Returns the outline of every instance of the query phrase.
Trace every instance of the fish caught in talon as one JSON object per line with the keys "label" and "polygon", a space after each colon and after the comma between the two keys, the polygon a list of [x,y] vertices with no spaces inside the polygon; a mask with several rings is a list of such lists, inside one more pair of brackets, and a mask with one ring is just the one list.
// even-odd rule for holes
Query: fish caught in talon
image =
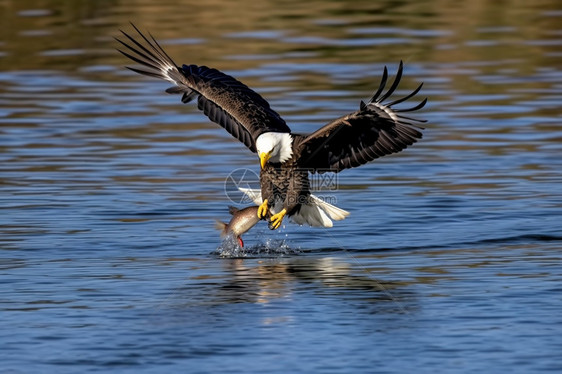
{"label": "fish caught in talon", "polygon": [[279,228],[282,222],[284,217],[286,214],[286,209],[283,209],[282,211],[278,213],[271,216],[270,223],[270,228],[275,229]]}
{"label": "fish caught in talon", "polygon": [[[251,198],[257,206],[248,208],[254,216],[245,218],[245,209],[234,212],[230,224],[221,224],[223,230],[237,232],[236,236],[243,245],[240,235],[271,213],[279,212],[270,217],[270,228],[279,229],[285,215],[297,224],[328,228],[333,226],[333,222],[345,219],[350,213],[311,193],[311,174],[336,173],[366,164],[378,158],[402,151],[422,138],[422,124],[427,121],[408,114],[423,109],[427,102],[427,98],[408,106],[407,102],[421,91],[423,83],[405,96],[392,97],[401,82],[404,65],[400,60],[394,79],[388,88],[388,70],[385,66],[378,88],[368,101],[360,101],[357,109],[341,116],[308,134],[293,132],[284,120],[262,96],[235,78],[216,69],[192,64],[176,64],[154,37],[143,34],[136,26],[132,25],[137,37],[122,31],[123,38],[117,40],[123,47],[118,51],[139,65],[128,69],[139,74],[162,79],[174,85],[165,92],[181,95],[181,102],[188,103],[195,100],[199,108],[212,121],[221,126],[259,157],[260,175],[260,189],[238,188],[251,194]],[[227,229],[229,225],[241,229]]]}
{"label": "fish caught in talon", "polygon": [[260,205],[259,206],[257,211],[257,215],[259,219],[263,219],[267,216],[269,207],[268,206],[268,201],[266,198],[263,203]]}
{"label": "fish caught in talon", "polygon": [[217,220],[216,223],[216,228],[221,230],[221,239],[231,235],[237,240],[239,245],[243,248],[244,244],[241,235],[248,231],[259,222],[260,218],[258,218],[258,206],[252,206],[241,209],[231,206],[229,206],[229,212],[232,216],[232,217],[228,224]]}

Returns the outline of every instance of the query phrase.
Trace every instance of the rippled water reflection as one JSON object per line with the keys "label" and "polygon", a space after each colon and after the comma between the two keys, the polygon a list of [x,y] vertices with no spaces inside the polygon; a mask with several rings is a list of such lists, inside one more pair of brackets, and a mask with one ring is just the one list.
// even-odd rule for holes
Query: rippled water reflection
{"label": "rippled water reflection", "polygon": [[[441,1],[396,1],[226,2],[214,0],[203,5],[185,1],[6,1],[0,17],[0,314],[0,372],[172,372],[406,372],[533,372],[561,370],[560,299],[562,197],[560,103],[562,96],[560,5],[554,1],[523,5],[517,2],[452,4]],[[236,168],[258,169],[258,159],[190,105],[181,105],[177,97],[163,94],[166,84],[131,74],[122,67],[128,63],[115,51],[118,29],[129,29],[128,20],[153,33],[178,62],[206,64],[235,75],[264,95],[295,131],[312,131],[337,116],[353,110],[376,89],[384,65],[393,73],[402,58],[405,62],[404,94],[423,81],[429,104],[422,114],[429,122],[422,141],[407,151],[337,175],[334,199],[352,215],[328,231],[288,225],[278,233],[259,225],[244,238],[251,251],[243,258],[220,258],[216,252],[221,243],[212,221],[228,219],[224,180]]]}

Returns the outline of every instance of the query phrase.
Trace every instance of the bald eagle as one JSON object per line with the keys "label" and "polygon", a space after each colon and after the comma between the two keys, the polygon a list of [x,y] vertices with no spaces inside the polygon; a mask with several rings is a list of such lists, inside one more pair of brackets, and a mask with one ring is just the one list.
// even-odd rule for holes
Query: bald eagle
{"label": "bald eagle", "polygon": [[198,107],[212,121],[220,125],[252,151],[258,154],[261,168],[260,177],[261,191],[246,191],[259,206],[257,214],[259,218],[269,217],[272,230],[279,228],[286,214],[299,224],[307,223],[312,226],[332,227],[332,220],[344,219],[349,213],[326,202],[310,193],[309,173],[339,172],[345,169],[359,166],[380,157],[401,151],[422,137],[420,125],[424,120],[404,116],[402,113],[415,111],[424,107],[427,99],[412,107],[397,109],[392,107],[411,98],[419,92],[423,83],[408,95],[389,102],[385,102],[395,91],[401,79],[404,64],[400,63],[395,78],[389,89],[384,92],[388,77],[388,72],[385,66],[379,88],[368,102],[360,102],[359,110],[336,119],[311,134],[294,134],[278,113],[274,111],[263,97],[236,79],[215,69],[204,66],[190,65],[178,66],[154,38],[143,35],[138,28],[132,25],[142,40],[137,40],[123,31],[126,41],[115,39],[127,49],[118,51],[142,66],[137,68],[126,67],[132,71],[171,82],[174,86],[165,91],[169,93],[182,95],[181,100],[185,104],[197,98]]}

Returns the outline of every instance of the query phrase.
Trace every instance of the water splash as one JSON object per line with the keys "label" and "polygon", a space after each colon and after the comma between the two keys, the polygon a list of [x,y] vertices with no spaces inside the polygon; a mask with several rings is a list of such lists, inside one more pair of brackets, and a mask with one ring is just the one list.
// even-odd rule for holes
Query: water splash
{"label": "water splash", "polygon": [[301,253],[300,248],[292,248],[285,239],[279,239],[269,238],[264,240],[264,241],[251,246],[241,247],[240,246],[235,238],[230,236],[225,238],[218,248],[212,253],[224,258],[237,258],[260,257],[279,257],[293,255],[297,255]]}

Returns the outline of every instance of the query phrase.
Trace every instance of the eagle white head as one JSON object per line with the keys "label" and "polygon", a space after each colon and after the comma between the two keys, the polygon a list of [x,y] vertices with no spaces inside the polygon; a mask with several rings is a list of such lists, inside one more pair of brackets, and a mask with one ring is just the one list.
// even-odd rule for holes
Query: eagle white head
{"label": "eagle white head", "polygon": [[260,160],[261,167],[263,168],[267,162],[278,163],[282,163],[290,159],[292,155],[292,143],[293,139],[290,133],[267,132],[260,135],[256,140],[256,147]]}

